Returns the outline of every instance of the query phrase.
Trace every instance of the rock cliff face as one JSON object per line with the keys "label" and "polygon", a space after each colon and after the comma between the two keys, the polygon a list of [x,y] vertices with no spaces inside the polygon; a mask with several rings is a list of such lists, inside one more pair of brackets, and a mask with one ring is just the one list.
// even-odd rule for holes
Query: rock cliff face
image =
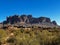
{"label": "rock cliff face", "polygon": [[0,24],[0,28],[4,27],[3,26],[1,22]]}
{"label": "rock cliff face", "polygon": [[51,19],[47,17],[42,17],[36,18],[31,16],[33,15],[23,15],[19,16],[17,15],[13,15],[15,16],[11,16],[7,17],[6,21],[3,22],[3,24],[21,24],[19,25],[26,24],[24,25],[29,24],[36,24],[41,25],[39,24],[43,25],[47,25],[52,26],[53,25],[57,25],[56,21],[51,21]]}
{"label": "rock cliff face", "polygon": [[56,25],[57,25],[56,21],[52,21],[53,24]]}
{"label": "rock cliff face", "polygon": [[50,23],[51,22],[50,18],[44,17],[40,17],[39,20],[41,22],[46,22]]}

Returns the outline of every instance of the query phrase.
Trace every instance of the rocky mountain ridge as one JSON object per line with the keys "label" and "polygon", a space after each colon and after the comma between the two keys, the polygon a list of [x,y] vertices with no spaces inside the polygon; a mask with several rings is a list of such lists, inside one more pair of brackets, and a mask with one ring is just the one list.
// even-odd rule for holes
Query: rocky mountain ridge
{"label": "rocky mountain ridge", "polygon": [[57,21],[51,21],[51,19],[47,17],[40,17],[36,18],[31,15],[20,15],[22,16],[16,15],[11,16],[7,17],[6,21],[3,21],[3,22],[4,25],[9,24],[19,26],[23,26],[27,27],[31,26],[29,27],[33,26],[46,27],[57,27],[58,26],[56,22]]}
{"label": "rocky mountain ridge", "polygon": [[31,16],[33,15],[24,15],[18,16],[20,15],[13,15],[15,16],[11,16],[7,17],[7,20],[2,23],[7,24],[8,23],[12,24],[20,22],[31,23],[29,24],[40,23],[44,23],[45,22],[55,24],[53,25],[57,25],[56,21],[53,21],[51,22],[51,19],[47,17],[42,17],[36,18]]}

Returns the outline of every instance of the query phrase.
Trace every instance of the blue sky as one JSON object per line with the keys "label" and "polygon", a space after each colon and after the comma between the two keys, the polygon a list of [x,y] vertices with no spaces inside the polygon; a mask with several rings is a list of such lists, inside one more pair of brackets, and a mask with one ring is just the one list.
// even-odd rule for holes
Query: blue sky
{"label": "blue sky", "polygon": [[32,14],[33,17],[38,17],[43,16],[51,18],[51,20],[55,20],[60,26],[60,0],[0,0],[0,22],[4,21],[6,18],[8,16],[16,14],[22,15],[20,14],[28,14],[26,15],[31,14]]}

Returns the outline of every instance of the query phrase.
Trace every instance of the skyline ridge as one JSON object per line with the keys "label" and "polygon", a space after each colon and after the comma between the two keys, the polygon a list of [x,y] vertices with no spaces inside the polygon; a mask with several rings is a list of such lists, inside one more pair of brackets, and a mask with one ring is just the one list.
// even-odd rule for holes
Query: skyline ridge
{"label": "skyline ridge", "polygon": [[50,17],[44,16],[37,16],[39,17],[34,16],[31,14],[13,14],[15,15],[6,16],[4,20],[0,22],[1,23],[7,19],[7,17],[13,16],[17,15],[15,16],[20,16],[24,15],[29,16],[27,15],[32,15],[32,17],[37,18],[41,17],[50,18],[52,23],[52,21],[56,21],[58,25],[59,25],[57,21],[56,20],[52,20]]}

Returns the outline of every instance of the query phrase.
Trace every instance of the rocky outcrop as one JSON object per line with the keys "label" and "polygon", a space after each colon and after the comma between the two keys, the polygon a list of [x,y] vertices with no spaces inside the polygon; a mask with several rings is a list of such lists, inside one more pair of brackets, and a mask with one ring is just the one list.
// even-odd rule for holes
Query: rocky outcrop
{"label": "rocky outcrop", "polygon": [[50,23],[51,22],[50,18],[44,17],[40,17],[39,20],[41,22],[46,22]]}
{"label": "rocky outcrop", "polygon": [[20,16],[14,15],[15,16],[11,16],[7,17],[7,18],[6,22],[12,24],[16,23],[21,21]]}
{"label": "rocky outcrop", "polygon": [[20,15],[13,15],[15,16],[11,16],[7,17],[7,20],[2,23],[5,24],[10,24],[15,25],[13,24],[17,25],[16,24],[25,26],[26,24],[26,27],[28,23],[29,25],[27,26],[31,26],[31,24],[34,25],[38,24],[39,26],[43,26],[41,25],[46,26],[53,26],[57,25],[56,21],[52,21],[51,23],[51,19],[47,17],[42,17],[36,18],[31,16],[33,15],[24,15],[18,16]]}
{"label": "rocky outcrop", "polygon": [[53,24],[56,25],[57,25],[56,21],[52,21]]}
{"label": "rocky outcrop", "polygon": [[0,22],[0,28],[4,27],[3,26],[2,22],[1,24]]}

